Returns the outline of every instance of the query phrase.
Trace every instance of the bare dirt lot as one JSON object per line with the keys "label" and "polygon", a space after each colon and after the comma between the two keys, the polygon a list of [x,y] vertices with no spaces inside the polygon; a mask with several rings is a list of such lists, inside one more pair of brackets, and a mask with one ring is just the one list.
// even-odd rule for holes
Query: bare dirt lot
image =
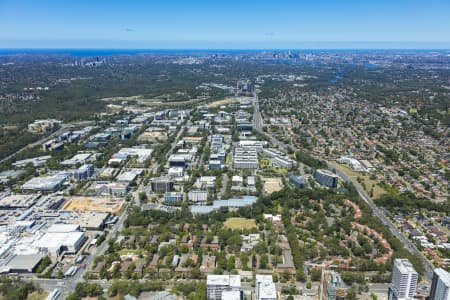
{"label": "bare dirt lot", "polygon": [[278,191],[282,189],[282,187],[283,187],[281,178],[263,178],[264,185],[263,188],[264,192],[269,194]]}
{"label": "bare dirt lot", "polygon": [[91,211],[108,212],[114,214],[118,214],[123,208],[125,204],[125,201],[121,199],[117,199],[106,197],[71,197],[68,201],[63,207],[64,210],[83,211]]}
{"label": "bare dirt lot", "polygon": [[207,107],[211,107],[210,108],[214,107],[218,107],[223,105],[227,105],[234,102],[240,103],[238,102],[246,100],[248,101],[252,101],[253,98],[249,97],[229,97],[224,99],[212,102],[207,104]]}

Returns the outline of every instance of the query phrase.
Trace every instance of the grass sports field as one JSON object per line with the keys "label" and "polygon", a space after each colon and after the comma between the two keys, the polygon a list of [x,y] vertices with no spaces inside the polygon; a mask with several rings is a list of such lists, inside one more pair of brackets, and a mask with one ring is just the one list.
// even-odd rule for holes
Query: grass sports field
{"label": "grass sports field", "polygon": [[254,219],[236,218],[229,218],[224,222],[224,226],[227,228],[232,229],[250,229],[256,227],[256,223]]}

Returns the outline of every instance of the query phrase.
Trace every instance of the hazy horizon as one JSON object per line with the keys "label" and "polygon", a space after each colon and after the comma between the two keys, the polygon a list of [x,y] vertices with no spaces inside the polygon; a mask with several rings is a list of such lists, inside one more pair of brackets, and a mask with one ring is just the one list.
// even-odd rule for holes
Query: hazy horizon
{"label": "hazy horizon", "polygon": [[318,50],[443,50],[441,51],[450,50],[450,43],[437,42],[433,43],[415,42],[368,42],[364,41],[360,42],[327,42],[323,41],[291,43],[279,43],[272,45],[254,44],[256,45],[241,45],[233,43],[208,44],[204,43],[186,43],[181,45],[167,42],[154,44],[147,42],[140,44],[135,42],[111,41],[104,43],[99,43],[89,46],[81,46],[76,41],[64,42],[58,41],[55,43],[45,43],[39,42],[29,46],[27,42],[3,43],[0,40],[0,50],[147,50],[151,51],[168,50],[204,50],[213,51],[217,50],[236,51],[258,51],[293,50],[297,51]]}
{"label": "hazy horizon", "polygon": [[92,1],[82,0],[74,2],[50,0],[36,1],[16,1],[4,0],[0,5],[0,48],[87,48],[131,49],[135,48],[154,49],[291,49],[296,48],[319,49],[337,48],[368,49],[450,49],[450,43],[450,2],[441,0],[423,1],[419,0],[337,1],[330,0],[304,1],[285,0],[276,2],[267,0],[255,1],[182,1],[178,0],[166,1]]}

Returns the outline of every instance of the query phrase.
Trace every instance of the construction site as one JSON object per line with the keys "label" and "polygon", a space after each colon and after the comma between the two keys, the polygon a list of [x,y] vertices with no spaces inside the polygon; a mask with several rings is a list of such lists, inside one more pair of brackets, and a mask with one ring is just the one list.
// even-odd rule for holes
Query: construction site
{"label": "construction site", "polygon": [[125,205],[125,201],[123,199],[107,197],[86,197],[78,196],[78,197],[70,197],[64,205],[62,209],[72,211],[93,211],[110,213],[115,215],[119,214],[123,209]]}

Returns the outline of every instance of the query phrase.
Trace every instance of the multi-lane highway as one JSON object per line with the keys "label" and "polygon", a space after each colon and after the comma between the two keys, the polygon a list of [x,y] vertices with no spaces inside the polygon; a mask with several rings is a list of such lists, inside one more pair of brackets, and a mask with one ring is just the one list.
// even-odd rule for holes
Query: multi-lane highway
{"label": "multi-lane highway", "polygon": [[253,125],[256,130],[260,132],[263,131],[263,123],[261,115],[259,109],[259,100],[258,95],[255,91],[254,96],[253,103],[254,107],[253,120]]}
{"label": "multi-lane highway", "polygon": [[60,128],[46,136],[38,140],[23,147],[14,153],[11,154],[4,158],[0,159],[0,163],[4,162],[14,157],[21,152],[27,149],[31,149],[40,145],[62,134],[71,128],[78,126],[87,126],[94,125],[94,123],[90,121],[82,121],[78,122],[75,122],[67,124],[62,124]]}
{"label": "multi-lane highway", "polygon": [[65,124],[64,123],[61,127],[49,135],[42,138],[37,141],[36,141],[25,146],[14,153],[11,154],[4,158],[0,159],[0,163],[4,162],[15,157],[18,154],[26,150],[26,149],[30,149],[42,144],[59,135],[60,135],[66,131],[70,126]]}

